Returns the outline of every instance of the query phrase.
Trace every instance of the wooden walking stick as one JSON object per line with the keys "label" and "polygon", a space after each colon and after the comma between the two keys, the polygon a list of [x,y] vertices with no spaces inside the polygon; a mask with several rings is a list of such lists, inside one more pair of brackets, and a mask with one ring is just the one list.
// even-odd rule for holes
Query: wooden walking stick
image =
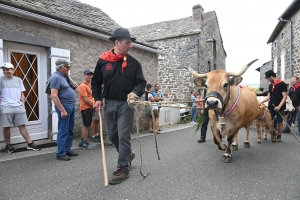
{"label": "wooden walking stick", "polygon": [[105,151],[104,146],[102,126],[102,119],[100,110],[97,112],[99,112],[100,126],[100,138],[101,142],[102,158],[103,169],[104,177],[104,184],[106,188],[108,185],[108,178],[107,171],[106,162]]}

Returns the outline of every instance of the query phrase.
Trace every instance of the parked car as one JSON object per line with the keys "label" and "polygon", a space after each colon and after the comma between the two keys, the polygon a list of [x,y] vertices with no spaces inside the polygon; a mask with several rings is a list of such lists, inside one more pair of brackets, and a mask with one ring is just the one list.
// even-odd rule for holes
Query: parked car
{"label": "parked car", "polygon": [[187,109],[187,105],[178,103],[179,104],[171,104],[171,106],[178,107],[180,107],[180,117],[183,117],[191,115],[190,114],[190,112],[188,108]]}

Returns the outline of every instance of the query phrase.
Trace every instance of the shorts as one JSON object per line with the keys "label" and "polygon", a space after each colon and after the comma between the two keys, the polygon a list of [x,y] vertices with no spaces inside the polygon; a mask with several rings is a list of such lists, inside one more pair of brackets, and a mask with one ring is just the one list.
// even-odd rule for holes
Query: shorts
{"label": "shorts", "polygon": [[154,118],[159,118],[159,114],[158,110],[153,110]]}
{"label": "shorts", "polygon": [[283,121],[283,117],[282,119],[281,115],[284,116],[284,111],[282,110],[278,111],[280,112],[280,114],[276,111],[272,109],[269,109],[269,111],[271,115],[271,116],[273,120],[276,115],[277,117],[277,121],[278,123],[282,123]]}
{"label": "shorts", "polygon": [[90,127],[92,122],[92,120],[99,120],[99,112],[97,111],[92,110],[94,109],[89,108],[88,109],[81,111],[83,121],[83,125],[86,127]]}
{"label": "shorts", "polygon": [[0,127],[17,127],[21,125],[24,125],[28,123],[28,121],[26,113],[10,113],[8,114],[0,114]]}
{"label": "shorts", "polygon": [[28,123],[28,121],[25,108],[24,105],[14,107],[0,106],[0,127],[16,127],[22,125],[24,125]]}

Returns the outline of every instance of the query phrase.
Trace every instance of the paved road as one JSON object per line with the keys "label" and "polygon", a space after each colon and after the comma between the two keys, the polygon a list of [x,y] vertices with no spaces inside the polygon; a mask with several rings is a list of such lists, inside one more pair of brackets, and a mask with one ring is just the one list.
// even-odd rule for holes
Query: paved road
{"label": "paved road", "polygon": [[[223,152],[218,150],[212,140],[210,130],[208,134],[207,143],[197,144],[199,133],[194,136],[194,128],[181,129],[158,135],[158,143],[161,160],[158,160],[155,150],[154,138],[150,136],[141,138],[143,159],[143,173],[150,173],[147,178],[143,179],[139,172],[140,162],[138,141],[134,138],[133,146],[137,155],[133,163],[131,175],[124,183],[104,188],[101,158],[101,147],[94,150],[87,150],[77,149],[80,155],[68,162],[59,161],[54,159],[55,153],[50,153],[0,162],[0,200],[12,199],[16,200],[27,199],[65,199],[103,199],[107,200],[132,199],[136,200],[147,199],[240,199],[300,199],[300,145],[291,134],[284,134],[282,138],[283,142],[274,144],[270,141],[264,141],[260,144],[256,144],[256,135],[253,128],[251,136],[251,147],[247,149],[242,147],[245,130],[241,130],[239,139],[240,147],[238,151],[233,152],[233,163],[226,164],[221,161]],[[117,156],[115,149],[106,147],[107,163],[109,174],[115,170]]]}

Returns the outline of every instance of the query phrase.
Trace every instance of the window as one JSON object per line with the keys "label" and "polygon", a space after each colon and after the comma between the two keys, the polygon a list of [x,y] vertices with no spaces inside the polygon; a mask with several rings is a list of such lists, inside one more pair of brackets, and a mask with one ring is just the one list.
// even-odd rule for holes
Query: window
{"label": "window", "polygon": [[210,72],[211,70],[211,63],[212,62],[208,61],[208,71],[206,72]]}
{"label": "window", "polygon": [[277,73],[277,66],[278,68],[277,61],[277,56],[275,56],[274,61],[274,70],[273,68],[274,73]]}

